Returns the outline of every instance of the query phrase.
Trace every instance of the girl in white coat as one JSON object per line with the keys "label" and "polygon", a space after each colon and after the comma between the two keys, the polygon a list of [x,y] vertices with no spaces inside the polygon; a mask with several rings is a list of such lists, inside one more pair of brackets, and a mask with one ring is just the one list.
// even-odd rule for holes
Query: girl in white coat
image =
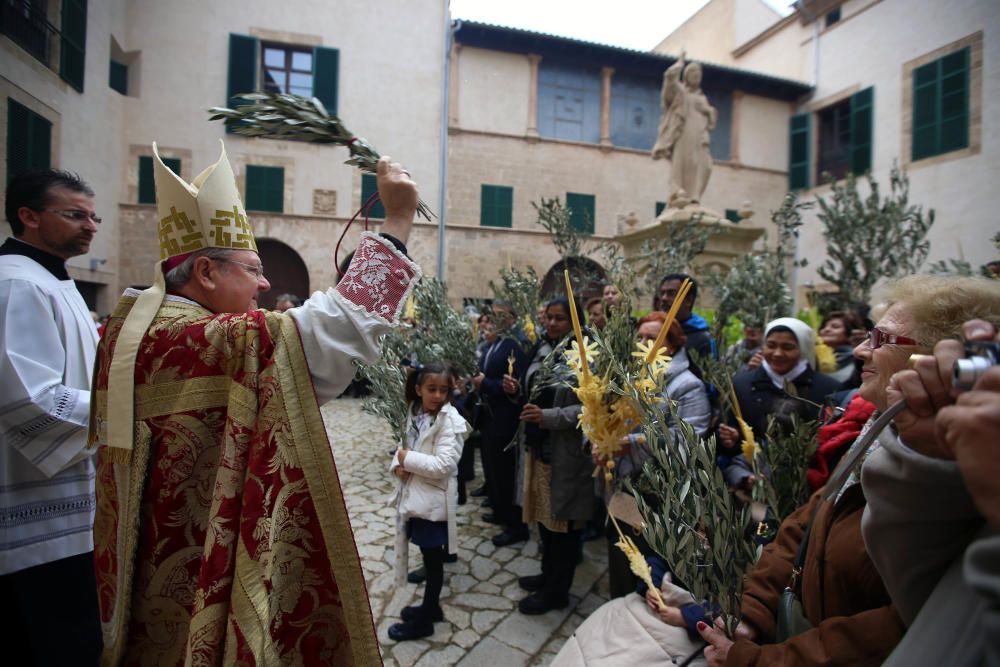
{"label": "girl in white coat", "polygon": [[389,470],[401,481],[392,502],[397,506],[397,526],[395,571],[397,585],[404,585],[407,569],[408,539],[421,549],[426,575],[423,604],[404,608],[400,614],[403,621],[390,627],[388,633],[390,638],[399,642],[433,635],[433,623],[444,619],[439,600],[443,581],[443,565],[446,552],[457,553],[455,522],[457,502],[457,469],[465,438],[469,430],[467,422],[449,402],[453,387],[453,375],[447,367],[438,363],[431,363],[412,370],[407,380],[406,395],[410,407],[406,443],[394,456]]}

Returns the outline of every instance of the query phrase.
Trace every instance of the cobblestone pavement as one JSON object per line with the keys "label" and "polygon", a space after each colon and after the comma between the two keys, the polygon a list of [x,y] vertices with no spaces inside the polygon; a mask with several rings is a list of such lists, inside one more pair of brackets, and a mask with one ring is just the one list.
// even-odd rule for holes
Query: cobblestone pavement
{"label": "cobblestone pavement", "polygon": [[[537,616],[525,616],[516,611],[517,602],[527,594],[517,585],[517,578],[541,571],[536,538],[512,547],[496,548],[490,539],[498,530],[480,520],[483,512],[475,498],[458,510],[459,549],[457,563],[445,565],[445,580],[441,598],[446,622],[435,624],[435,634],[427,639],[398,643],[388,639],[387,632],[404,606],[419,603],[424,587],[410,584],[398,589],[393,586],[394,509],[386,504],[395,484],[388,472],[390,437],[384,422],[362,412],[359,399],[342,398],[327,404],[323,410],[367,582],[370,600],[385,663],[389,667],[461,665],[499,667],[548,665],[563,644],[585,618],[608,599],[606,542],[602,539],[586,543],[583,563],[577,568],[569,608]],[[410,547],[410,568],[420,564],[419,549]],[[476,489],[482,477],[469,486]]]}

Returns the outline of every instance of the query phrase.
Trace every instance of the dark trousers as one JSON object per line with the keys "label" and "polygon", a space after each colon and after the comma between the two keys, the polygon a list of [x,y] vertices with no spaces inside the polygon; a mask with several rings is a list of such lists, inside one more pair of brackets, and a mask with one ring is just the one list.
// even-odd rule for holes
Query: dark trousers
{"label": "dark trousers", "polygon": [[461,485],[475,479],[475,468],[474,463],[475,449],[480,448],[481,438],[479,434],[475,433],[466,440],[458,465],[458,480]]}
{"label": "dark trousers", "polygon": [[484,464],[488,459],[487,488],[493,511],[499,522],[509,530],[519,532],[526,528],[522,520],[520,508],[515,505],[516,470],[516,447],[506,448],[513,436],[513,429],[496,426],[483,433],[482,442],[484,449]]}
{"label": "dark trousers", "polygon": [[93,552],[89,552],[0,576],[0,598],[3,602],[6,621],[0,623],[0,643],[4,652],[3,663],[11,665],[28,666],[97,665],[103,648],[96,588]]}
{"label": "dark trousers", "polygon": [[540,523],[538,525],[542,543],[542,572],[544,583],[542,591],[552,599],[566,599],[572,584],[574,575],[582,544],[580,530],[570,530],[565,533],[551,531]]}
{"label": "dark trousers", "polygon": [[[616,544],[620,539],[614,526],[609,518],[606,528],[608,543],[609,586],[611,599],[625,596],[636,591],[639,579],[632,573],[628,559]],[[643,537],[641,531],[637,531],[629,525],[622,521],[617,522],[623,534],[631,539],[641,553],[646,557],[655,553]]]}

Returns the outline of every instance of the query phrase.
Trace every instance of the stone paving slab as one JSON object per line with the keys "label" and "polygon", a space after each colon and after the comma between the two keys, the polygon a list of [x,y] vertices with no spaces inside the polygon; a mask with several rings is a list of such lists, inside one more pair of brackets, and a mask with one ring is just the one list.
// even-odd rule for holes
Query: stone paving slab
{"label": "stone paving slab", "polygon": [[[577,568],[569,607],[538,616],[524,616],[517,611],[517,602],[527,594],[517,586],[518,577],[540,572],[537,535],[527,542],[497,549],[490,540],[498,528],[480,520],[483,513],[476,498],[458,509],[459,561],[445,566],[445,578],[441,600],[446,622],[435,624],[435,635],[421,640],[398,643],[387,638],[388,627],[398,621],[401,607],[419,602],[423,585],[395,587],[393,574],[395,515],[388,503],[396,481],[387,471],[393,447],[389,430],[383,421],[362,412],[360,399],[342,398],[329,403],[322,408],[366,579],[372,611],[385,664],[390,667],[433,666],[494,667],[547,666],[566,640],[592,611],[608,599],[606,541],[600,540],[585,544],[583,562]],[[419,550],[410,547],[410,569],[420,566]],[[471,483],[470,490],[482,483],[480,479]]]}

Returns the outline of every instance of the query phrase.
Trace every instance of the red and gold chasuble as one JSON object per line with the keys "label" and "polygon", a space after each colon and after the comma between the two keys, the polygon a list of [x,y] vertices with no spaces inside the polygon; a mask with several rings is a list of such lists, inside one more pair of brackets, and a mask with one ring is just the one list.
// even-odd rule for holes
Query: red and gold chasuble
{"label": "red and gold chasuble", "polygon": [[[338,477],[297,328],[290,317],[262,311],[216,316],[196,305],[168,300],[161,307],[139,348],[135,376],[135,440],[129,463],[115,463],[108,447],[99,448],[95,561],[107,664],[172,665],[381,665],[381,661],[364,581]],[[98,444],[106,442],[107,388],[110,363],[122,324],[135,299],[121,299],[101,343],[95,375],[92,432]]]}

